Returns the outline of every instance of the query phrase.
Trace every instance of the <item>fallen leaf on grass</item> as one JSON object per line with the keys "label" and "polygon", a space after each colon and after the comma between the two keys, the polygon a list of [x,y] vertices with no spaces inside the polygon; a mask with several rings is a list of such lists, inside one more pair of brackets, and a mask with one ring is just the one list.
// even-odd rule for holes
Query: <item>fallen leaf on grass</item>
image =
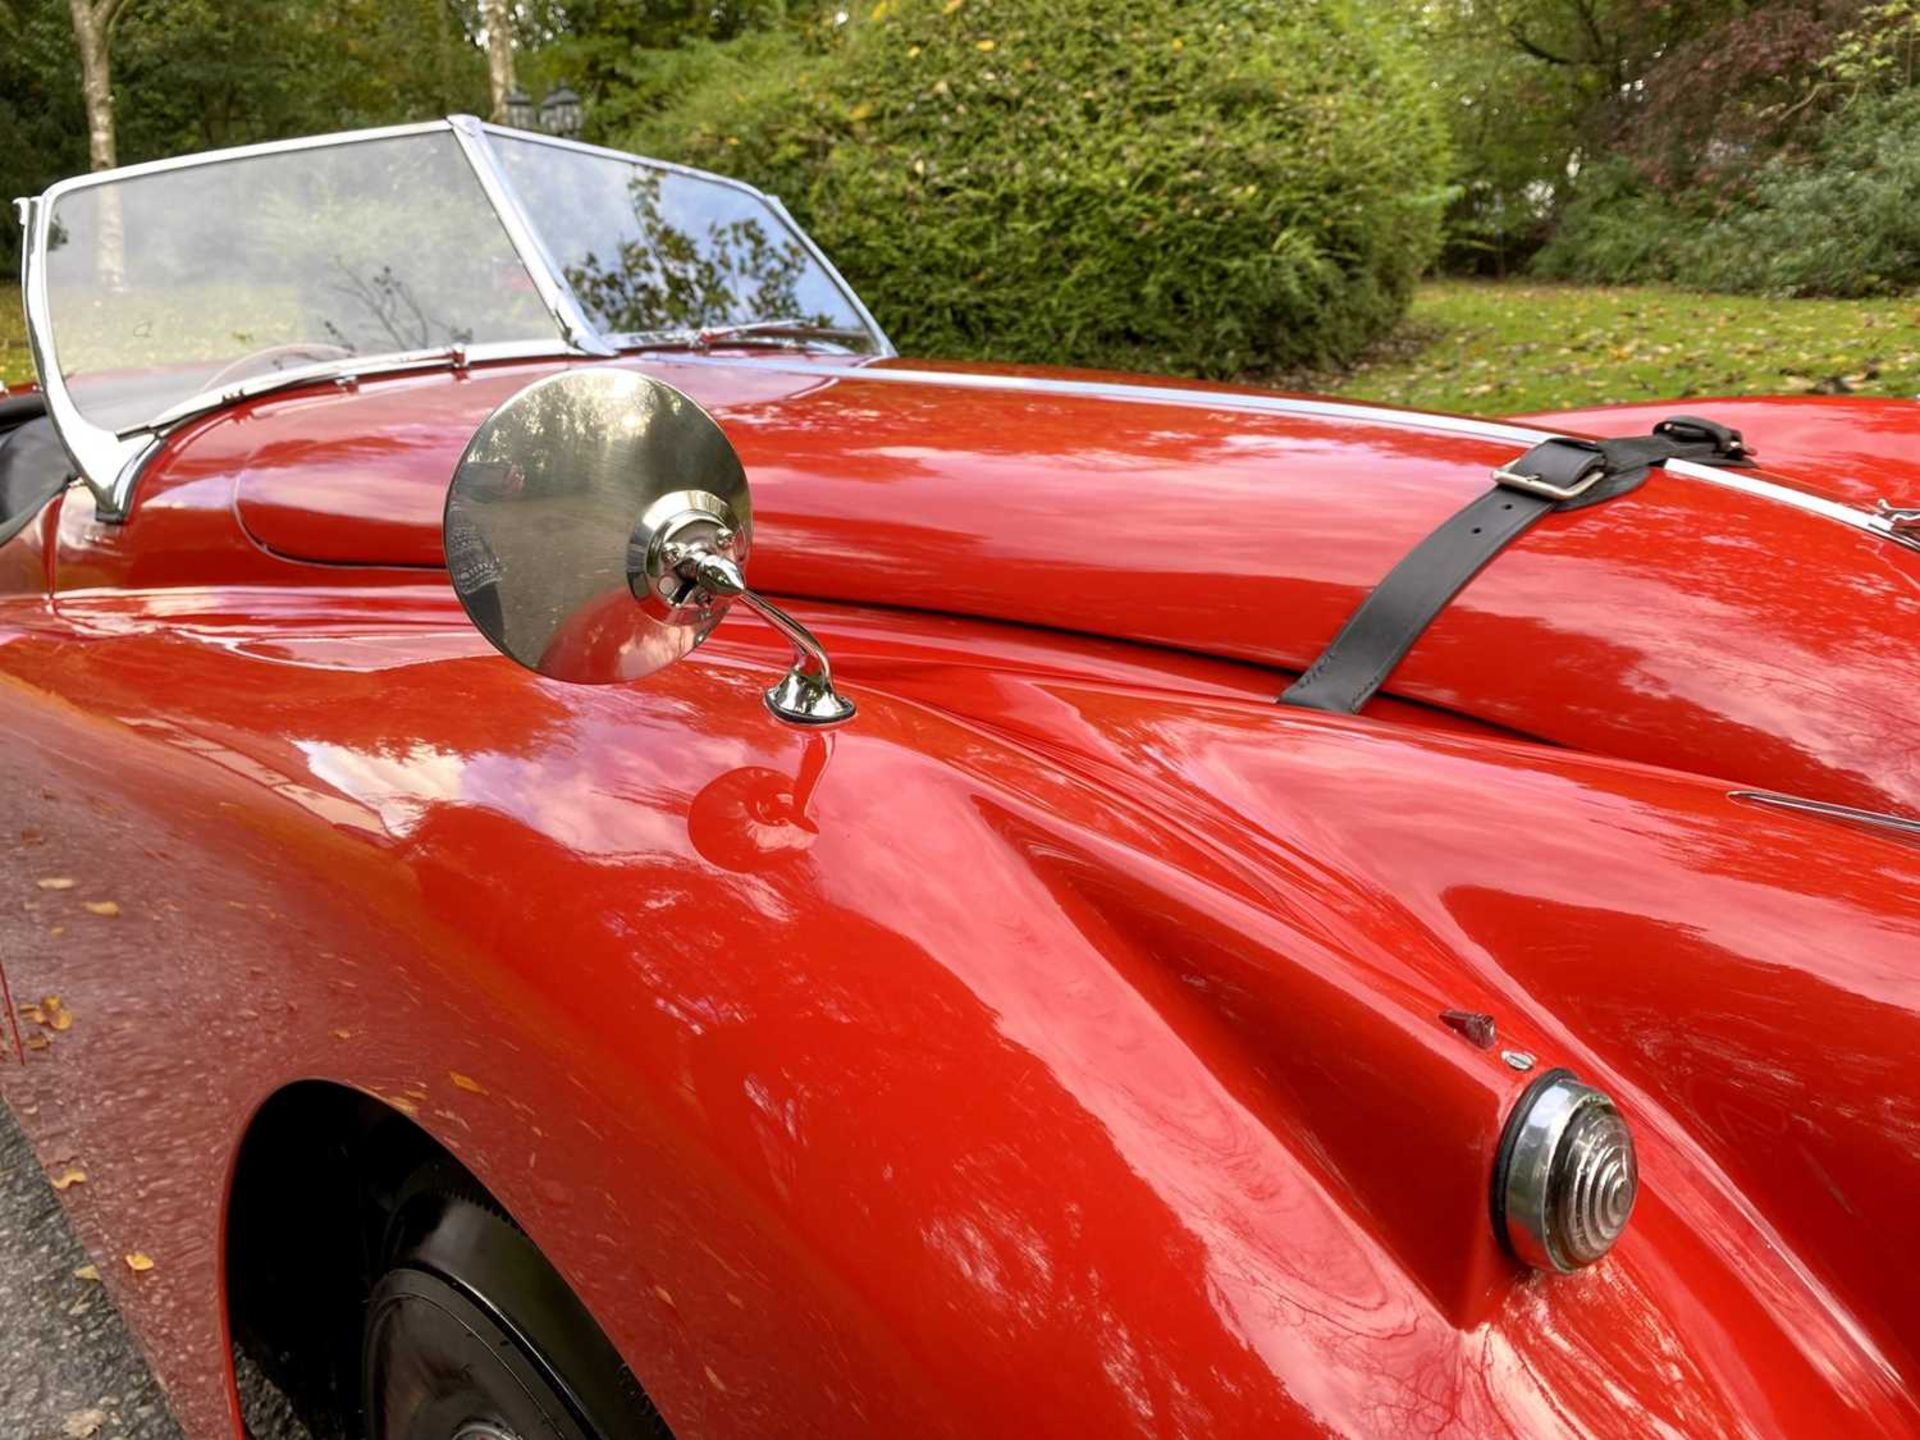
{"label": "fallen leaf on grass", "polygon": [[61,891],[72,889],[76,883],[74,879],[67,877],[46,877],[38,880],[37,884],[40,889],[51,891]]}
{"label": "fallen leaf on grass", "polygon": [[55,1191],[64,1191],[75,1185],[86,1183],[87,1177],[84,1171],[77,1167],[69,1167],[50,1180]]}
{"label": "fallen leaf on grass", "polygon": [[84,902],[84,908],[94,915],[106,917],[114,917],[120,915],[120,907],[117,902],[110,900]]}
{"label": "fallen leaf on grass", "polygon": [[135,1273],[143,1273],[155,1269],[155,1263],[152,1258],[143,1252],[129,1252],[124,1256],[124,1260],[129,1269]]}
{"label": "fallen leaf on grass", "polygon": [[77,1267],[72,1273],[75,1278],[84,1281],[97,1283],[101,1281],[100,1271],[94,1264],[89,1263]]}

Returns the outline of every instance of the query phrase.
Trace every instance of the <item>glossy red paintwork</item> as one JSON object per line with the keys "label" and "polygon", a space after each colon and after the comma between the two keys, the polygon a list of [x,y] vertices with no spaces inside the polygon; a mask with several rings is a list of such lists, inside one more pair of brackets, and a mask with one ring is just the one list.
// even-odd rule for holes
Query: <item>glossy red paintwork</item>
{"label": "glossy red paintwork", "polygon": [[[718,412],[755,484],[755,574],[827,640],[861,716],[828,737],[781,729],[758,704],[781,650],[743,616],[687,661],[637,687],[574,689],[517,670],[472,633],[435,568],[438,494],[472,424],[537,371],[524,366],[258,403],[175,438],[123,526],[101,526],[76,490],[0,554],[0,950],[16,992],[62,995],[76,1023],[0,1074],[42,1157],[85,1164],[66,1200],[196,1439],[234,1434],[219,1265],[225,1175],[249,1116],[277,1088],[313,1076],[364,1089],[411,1113],[487,1183],[563,1270],[686,1437],[811,1436],[1911,1434],[1919,1426],[1920,1260],[1905,1240],[1920,1193],[1920,847],[1874,832],[1734,802],[1723,779],[1905,806],[1920,794],[1910,693],[1920,559],[1778,506],[1662,477],[1630,500],[1545,524],[1480,579],[1410,660],[1400,693],[1357,720],[1277,709],[1270,697],[1388,562],[1479,486],[1503,447],[1378,424],[961,391],[741,363],[648,365]],[[1629,1234],[1599,1267],[1566,1279],[1523,1275],[1496,1248],[1486,1208],[1498,1130],[1527,1078],[1440,1023],[1451,1008],[1489,1011],[1509,1046],[1607,1087],[1636,1128],[1646,1184]],[[136,1277],[113,1259],[137,1248],[158,1264]]]}

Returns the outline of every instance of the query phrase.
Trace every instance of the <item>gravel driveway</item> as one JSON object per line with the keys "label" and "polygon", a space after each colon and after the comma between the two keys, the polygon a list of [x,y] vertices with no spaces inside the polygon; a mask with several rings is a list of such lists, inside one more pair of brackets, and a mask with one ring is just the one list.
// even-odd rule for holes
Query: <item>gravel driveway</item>
{"label": "gravel driveway", "polygon": [[[0,1102],[0,1440],[184,1440],[160,1390],[100,1283],[75,1275],[89,1260],[72,1234],[52,1190],[10,1111]],[[271,1417],[284,1408],[276,1394],[242,1374],[250,1415]],[[255,1419],[254,1440],[306,1440],[306,1430],[293,1420]]]}
{"label": "gravel driveway", "polygon": [[10,1112],[0,1103],[0,1394],[0,1435],[15,1440],[183,1440],[164,1399],[100,1283],[75,1276],[89,1261],[70,1231],[49,1184]]}

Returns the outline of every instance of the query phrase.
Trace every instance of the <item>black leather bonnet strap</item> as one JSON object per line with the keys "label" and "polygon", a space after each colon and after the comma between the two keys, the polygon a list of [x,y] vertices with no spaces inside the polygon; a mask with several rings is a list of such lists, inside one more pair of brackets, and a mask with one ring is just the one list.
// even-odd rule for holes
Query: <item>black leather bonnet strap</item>
{"label": "black leather bonnet strap", "polygon": [[1510,544],[1552,511],[1580,509],[1616,498],[1644,484],[1652,466],[1675,458],[1716,465],[1743,465],[1753,463],[1738,431],[1697,417],[1677,416],[1659,423],[1649,435],[1594,442],[1567,438],[1547,439],[1493,474],[1494,487],[1451,517],[1403,558],[1370,594],[1323,653],[1279,699],[1282,704],[1339,713],[1358,713],[1426,630],[1461,590]]}

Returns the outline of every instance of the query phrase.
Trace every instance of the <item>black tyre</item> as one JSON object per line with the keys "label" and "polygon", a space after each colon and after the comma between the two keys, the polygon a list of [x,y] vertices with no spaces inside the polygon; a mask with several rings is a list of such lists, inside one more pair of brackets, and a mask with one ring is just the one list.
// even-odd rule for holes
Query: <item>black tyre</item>
{"label": "black tyre", "polygon": [[670,1432],[590,1315],[524,1234],[478,1197],[436,1191],[428,1183],[400,1211],[387,1247],[390,1264],[371,1292],[365,1323],[362,1362],[365,1425],[369,1440],[671,1440]]}

